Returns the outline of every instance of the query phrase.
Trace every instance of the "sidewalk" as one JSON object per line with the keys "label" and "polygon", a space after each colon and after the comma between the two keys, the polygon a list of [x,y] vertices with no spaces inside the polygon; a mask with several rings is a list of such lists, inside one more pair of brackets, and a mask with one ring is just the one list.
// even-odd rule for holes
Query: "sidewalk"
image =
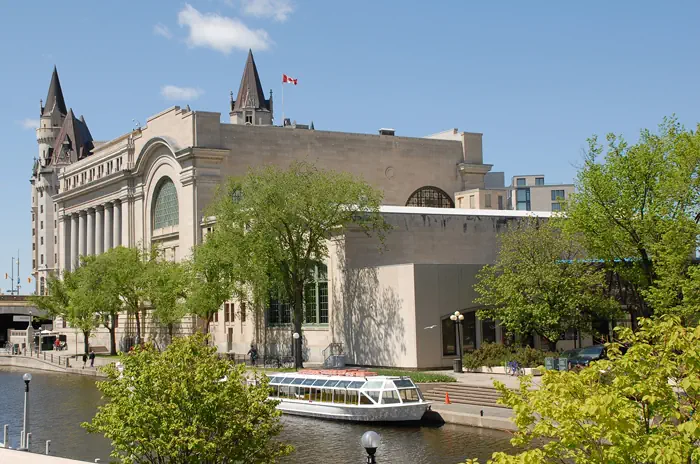
{"label": "sidewalk", "polygon": [[[430,373],[448,375],[454,378],[459,382],[472,386],[487,387],[494,388],[494,379],[502,383],[511,389],[518,389],[520,385],[520,378],[518,377],[503,374],[483,373],[470,373],[466,372],[462,373],[455,373],[452,371],[441,370],[437,371],[426,371],[426,373]],[[532,377],[532,388],[537,389],[541,383],[541,376]]]}

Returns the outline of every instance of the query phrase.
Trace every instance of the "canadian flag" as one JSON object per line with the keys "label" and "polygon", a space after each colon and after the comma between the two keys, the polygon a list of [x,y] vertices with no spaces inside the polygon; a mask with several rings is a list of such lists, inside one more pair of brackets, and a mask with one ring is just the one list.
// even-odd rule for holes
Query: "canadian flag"
{"label": "canadian flag", "polygon": [[298,79],[294,78],[291,77],[285,74],[283,74],[282,79],[282,83],[291,83],[295,85],[299,84],[298,83]]}

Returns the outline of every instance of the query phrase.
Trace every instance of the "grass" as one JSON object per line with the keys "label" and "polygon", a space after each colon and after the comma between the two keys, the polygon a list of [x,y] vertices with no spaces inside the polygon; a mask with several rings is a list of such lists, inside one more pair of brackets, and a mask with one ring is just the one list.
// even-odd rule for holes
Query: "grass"
{"label": "grass", "polygon": [[416,371],[410,371],[391,369],[371,369],[379,375],[392,376],[402,376],[409,377],[415,383],[438,383],[456,382],[455,378],[451,376],[443,374],[439,374]]}

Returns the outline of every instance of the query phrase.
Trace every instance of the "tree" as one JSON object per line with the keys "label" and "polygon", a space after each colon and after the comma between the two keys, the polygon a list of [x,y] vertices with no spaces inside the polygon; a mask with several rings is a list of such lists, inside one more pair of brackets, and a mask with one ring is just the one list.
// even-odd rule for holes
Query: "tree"
{"label": "tree", "polygon": [[[379,212],[382,193],[350,174],[323,170],[304,162],[293,162],[288,170],[268,166],[250,171],[244,178],[229,180],[225,188],[220,191],[211,211],[216,218],[216,226],[204,246],[211,240],[231,250],[230,257],[236,280],[248,285],[258,296],[278,293],[293,309],[293,329],[302,336],[304,287],[311,281],[314,267],[328,256],[328,241],[351,225],[369,234],[376,233],[381,240],[387,227]],[[302,337],[298,337],[294,351],[297,366],[302,367]]]}
{"label": "tree", "polygon": [[[493,455],[492,463],[559,463],[563,462],[601,464],[606,463],[675,464],[700,463],[700,416],[696,413],[700,405],[700,327],[686,328],[677,317],[665,316],[657,320],[642,319],[638,333],[623,328],[618,335],[623,344],[609,344],[610,359],[594,363],[578,373],[547,371],[538,390],[530,390],[530,379],[521,383],[520,391],[512,391],[499,383],[497,387],[503,396],[501,403],[514,409],[515,422],[519,429],[511,443],[517,446],[532,445],[531,449],[513,456],[498,452]],[[630,346],[623,355],[622,346]]]}
{"label": "tree", "polygon": [[550,341],[550,350],[554,351],[560,335],[571,329],[591,332],[593,317],[613,318],[619,310],[619,305],[604,294],[605,274],[584,257],[582,249],[572,238],[561,231],[559,222],[553,219],[541,221],[536,218],[525,218],[500,236],[501,244],[496,264],[483,267],[477,277],[475,288],[479,296],[476,301],[487,307],[477,312],[479,317],[499,321],[508,332],[520,335],[536,333]]}
{"label": "tree", "polygon": [[634,298],[624,302],[631,310],[633,322],[637,316],[650,316],[656,311],[667,312],[682,307],[678,303],[685,298],[684,284],[690,276],[690,256],[695,253],[700,233],[700,131],[687,131],[674,119],[665,119],[656,134],[644,129],[637,144],[630,145],[622,138],[611,134],[607,136],[607,151],[600,145],[595,137],[589,139],[589,148],[577,178],[576,193],[566,207],[567,220],[564,226],[570,231],[580,235],[588,255],[603,261],[608,270],[620,276],[624,282],[629,283]]}
{"label": "tree", "polygon": [[206,345],[205,336],[199,335],[177,339],[163,352],[158,352],[151,346],[137,347],[131,355],[121,355],[122,372],[114,365],[104,368],[109,378],[97,384],[107,403],[99,408],[92,422],[82,424],[91,433],[100,433],[112,441],[112,457],[122,464],[158,463],[189,464],[223,462],[270,463],[291,452],[291,447],[274,439],[281,430],[276,402],[267,399],[269,392],[268,381],[265,375],[255,376],[256,385],[247,385],[244,367],[218,357],[215,348]]}
{"label": "tree", "polygon": [[188,312],[185,302],[187,296],[188,282],[188,274],[182,264],[159,259],[152,259],[146,264],[143,274],[145,294],[150,304],[152,311],[152,317],[157,321],[167,327],[169,342],[172,344],[174,325],[182,320]]}

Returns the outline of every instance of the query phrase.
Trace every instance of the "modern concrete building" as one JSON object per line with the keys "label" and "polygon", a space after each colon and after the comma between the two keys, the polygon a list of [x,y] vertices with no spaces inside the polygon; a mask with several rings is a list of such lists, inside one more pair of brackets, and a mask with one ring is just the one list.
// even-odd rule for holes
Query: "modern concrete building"
{"label": "modern concrete building", "polygon": [[519,175],[513,176],[509,191],[509,204],[511,209],[526,211],[560,211],[562,208],[562,202],[568,200],[575,188],[573,184],[546,184],[544,175]]}

